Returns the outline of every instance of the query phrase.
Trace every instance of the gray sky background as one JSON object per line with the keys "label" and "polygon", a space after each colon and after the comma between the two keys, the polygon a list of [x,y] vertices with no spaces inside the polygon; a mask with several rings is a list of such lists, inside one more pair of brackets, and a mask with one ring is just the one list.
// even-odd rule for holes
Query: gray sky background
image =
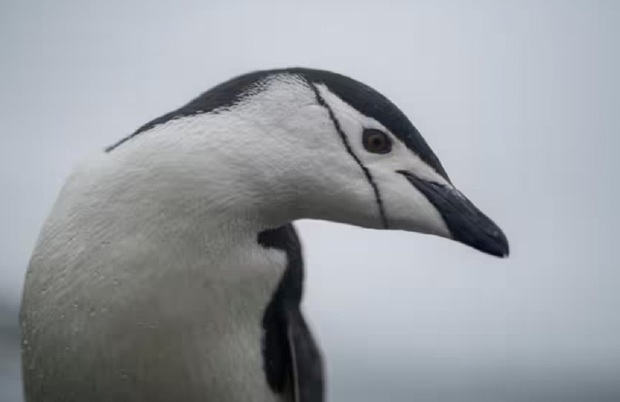
{"label": "gray sky background", "polygon": [[509,260],[494,259],[449,241],[410,233],[374,231],[321,222],[300,223],[308,270],[305,310],[326,354],[331,401],[620,401],[620,272],[617,255],[620,129],[620,3],[611,1],[392,1],[291,2],[197,1],[77,1],[32,2],[4,0],[0,1],[0,48],[3,52],[0,79],[1,158],[0,177],[0,401],[20,401],[19,365],[16,317],[24,272],[39,230],[64,179],[79,158],[120,138],[150,119],[168,111],[229,77],[255,69],[300,65],[330,69],[364,81],[388,96],[407,113],[443,162],[455,184],[504,229],[512,245]]}

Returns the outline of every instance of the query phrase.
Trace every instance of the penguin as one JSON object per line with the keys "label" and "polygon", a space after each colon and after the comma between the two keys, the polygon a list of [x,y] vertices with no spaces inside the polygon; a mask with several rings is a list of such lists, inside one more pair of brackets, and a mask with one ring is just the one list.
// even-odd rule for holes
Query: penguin
{"label": "penguin", "polygon": [[409,231],[444,237],[497,257],[509,256],[508,240],[500,228],[454,186],[441,162],[405,114],[385,96],[362,82],[334,72],[307,68],[287,68],[251,72],[221,83],[181,107],[143,125],[132,134],[84,159],[67,178],[38,237],[27,271],[20,314],[24,389],[26,402],[134,402],[138,401],[231,402],[317,402],[325,400],[324,357],[301,312],[304,268],[300,242],[293,224],[300,219],[326,220],[372,229]]}

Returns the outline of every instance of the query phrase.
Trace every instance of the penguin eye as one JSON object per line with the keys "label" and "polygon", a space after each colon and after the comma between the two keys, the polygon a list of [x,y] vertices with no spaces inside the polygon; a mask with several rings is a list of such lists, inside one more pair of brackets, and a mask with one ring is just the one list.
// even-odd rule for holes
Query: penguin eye
{"label": "penguin eye", "polygon": [[364,129],[363,134],[363,144],[366,150],[372,153],[381,154],[386,154],[390,152],[392,148],[392,144],[390,138],[383,132],[379,130],[375,129]]}

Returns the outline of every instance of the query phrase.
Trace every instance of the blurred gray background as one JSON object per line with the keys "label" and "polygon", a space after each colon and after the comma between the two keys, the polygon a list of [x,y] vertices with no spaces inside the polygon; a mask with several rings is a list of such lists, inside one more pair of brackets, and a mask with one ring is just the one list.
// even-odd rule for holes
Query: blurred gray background
{"label": "blurred gray background", "polygon": [[450,241],[415,234],[373,231],[321,222],[300,223],[308,269],[305,311],[326,354],[330,401],[620,401],[620,271],[617,259],[620,128],[620,2],[608,1],[341,1],[304,3],[268,1],[38,1],[1,0],[0,5],[0,115],[2,143],[0,165],[0,401],[21,401],[17,316],[24,273],[39,230],[69,170],[85,154],[115,142],[145,122],[180,105],[219,82],[248,70],[299,65],[330,69],[364,81],[393,99],[409,116],[439,156],[454,182],[504,229],[511,242],[512,256],[507,260],[493,259]]}

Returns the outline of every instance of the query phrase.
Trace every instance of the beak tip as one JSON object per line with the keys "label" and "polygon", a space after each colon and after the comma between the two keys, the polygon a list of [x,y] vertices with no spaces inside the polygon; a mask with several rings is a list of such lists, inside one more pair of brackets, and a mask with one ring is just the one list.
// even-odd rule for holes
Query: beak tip
{"label": "beak tip", "polygon": [[492,233],[490,233],[487,241],[482,243],[478,249],[481,251],[500,258],[505,258],[509,257],[510,253],[510,249],[509,244],[507,238],[503,232],[498,228]]}
{"label": "beak tip", "polygon": [[[466,225],[453,227],[454,231],[452,232],[454,240],[470,247],[480,252],[499,258],[507,258],[510,254],[510,249],[508,240],[503,231],[487,218],[485,225]],[[486,225],[486,230],[482,228]]]}

